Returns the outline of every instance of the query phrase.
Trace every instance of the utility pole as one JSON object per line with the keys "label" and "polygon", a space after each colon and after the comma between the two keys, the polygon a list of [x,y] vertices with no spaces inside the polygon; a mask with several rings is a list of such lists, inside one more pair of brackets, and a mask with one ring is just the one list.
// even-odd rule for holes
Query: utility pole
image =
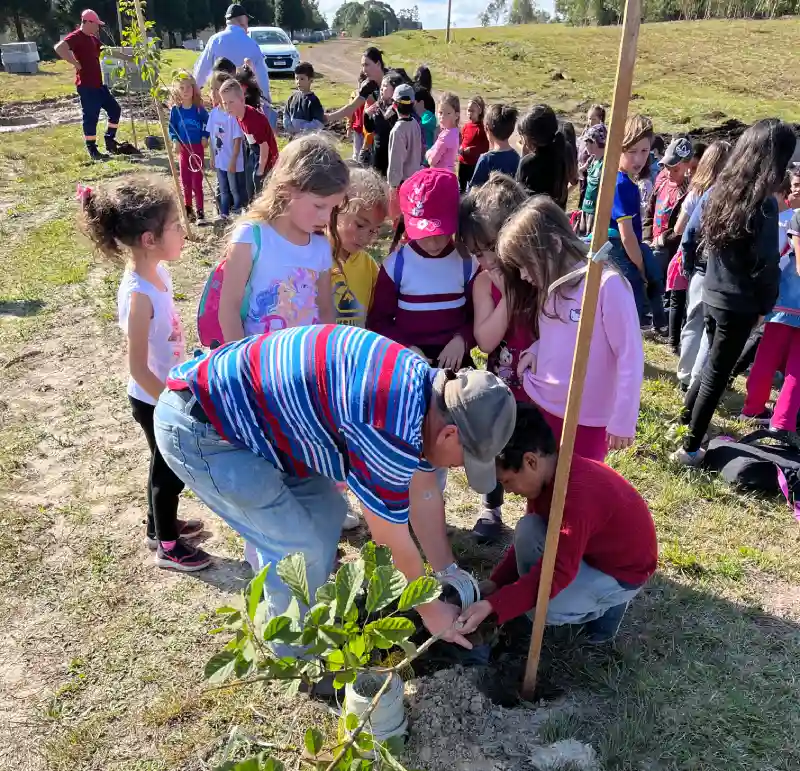
{"label": "utility pole", "polygon": [[452,0],[448,0],[447,13],[446,38],[446,42],[449,44],[451,41],[451,16]]}

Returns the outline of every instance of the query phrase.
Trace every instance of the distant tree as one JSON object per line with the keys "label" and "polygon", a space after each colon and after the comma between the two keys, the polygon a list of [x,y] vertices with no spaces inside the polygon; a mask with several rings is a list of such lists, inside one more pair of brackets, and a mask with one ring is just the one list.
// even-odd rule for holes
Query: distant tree
{"label": "distant tree", "polygon": [[25,24],[30,23],[40,26],[46,24],[51,13],[51,6],[49,0],[1,0],[0,5],[0,28],[12,26],[20,43],[26,41],[25,30]]}
{"label": "distant tree", "polygon": [[365,10],[363,3],[352,1],[346,2],[336,11],[333,22],[334,28],[342,30],[349,30],[357,24],[363,15]]}
{"label": "distant tree", "polygon": [[328,25],[327,21],[320,11],[318,5],[317,0],[303,0],[303,5],[304,3],[308,29],[309,28],[315,31],[328,29]]}
{"label": "distant tree", "polygon": [[539,23],[546,23],[550,18],[547,12],[538,8],[533,0],[512,0],[512,2],[508,17],[508,23],[512,25]]}
{"label": "distant tree", "polygon": [[288,31],[292,34],[296,30],[305,28],[306,24],[306,11],[301,0],[275,0],[275,21],[276,25]]}
{"label": "distant tree", "polygon": [[490,0],[489,4],[479,16],[479,21],[482,26],[487,27],[493,24],[499,24],[501,19],[505,16],[507,9],[507,0]]}

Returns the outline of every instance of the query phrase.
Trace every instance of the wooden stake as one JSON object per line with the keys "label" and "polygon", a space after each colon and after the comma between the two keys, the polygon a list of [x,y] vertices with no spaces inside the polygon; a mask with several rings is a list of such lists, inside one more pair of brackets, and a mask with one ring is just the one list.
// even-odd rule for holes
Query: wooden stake
{"label": "wooden stake", "polygon": [[446,33],[446,43],[450,44],[451,40],[451,18],[452,0],[448,0],[447,12]]}
{"label": "wooden stake", "polygon": [[[545,545],[530,648],[521,693],[524,699],[533,699],[557,551],[582,396],[603,268],[601,263],[591,263],[584,284],[584,291],[567,403],[562,433]],[[627,0],[620,45],[611,117],[597,204],[591,248],[595,254],[608,239],[607,234],[615,191],[621,148],[631,91],[641,14],[641,0]]]}
{"label": "wooden stake", "polygon": [[[169,136],[167,120],[162,105],[157,97],[153,96],[155,106],[168,158],[170,169],[176,192],[179,212],[187,239],[193,239],[193,233],[185,207],[181,204],[182,198],[182,190],[178,171],[173,153],[172,144]],[[137,21],[143,41],[147,42],[147,28],[140,0],[134,0],[134,4]],[[155,87],[155,83],[151,82],[151,87]]]}

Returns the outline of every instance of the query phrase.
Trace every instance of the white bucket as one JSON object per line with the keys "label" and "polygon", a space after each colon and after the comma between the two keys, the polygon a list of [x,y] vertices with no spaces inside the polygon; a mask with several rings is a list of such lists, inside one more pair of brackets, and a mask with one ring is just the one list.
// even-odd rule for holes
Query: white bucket
{"label": "white bucket", "polygon": [[[387,690],[381,697],[366,727],[377,741],[385,741],[391,737],[404,735],[407,728],[403,697],[404,692],[403,681],[397,674],[393,674],[391,682]],[[360,719],[385,680],[387,674],[379,672],[365,672],[358,675],[354,683],[345,685],[345,714],[354,714]]]}

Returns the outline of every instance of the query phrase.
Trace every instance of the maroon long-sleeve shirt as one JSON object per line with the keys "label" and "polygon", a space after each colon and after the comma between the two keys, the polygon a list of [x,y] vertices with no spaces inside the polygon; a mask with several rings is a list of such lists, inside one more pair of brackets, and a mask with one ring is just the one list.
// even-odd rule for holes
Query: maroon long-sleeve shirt
{"label": "maroon long-sleeve shirt", "polygon": [[[582,560],[596,569],[628,585],[637,586],[644,584],[657,568],[657,542],[654,523],[646,502],[631,484],[611,468],[596,461],[574,456],[572,463],[550,597],[554,597],[575,579]],[[526,575],[518,576],[515,548],[511,546],[490,577],[500,588],[488,598],[501,624],[535,608],[541,573],[541,563],[537,563]],[[553,490],[552,482],[542,492],[538,498],[528,501],[528,516],[540,516],[548,520]]]}
{"label": "maroon long-sleeve shirt", "polygon": [[[466,343],[466,356],[474,345],[472,289],[478,269],[477,261],[472,257],[465,263],[452,244],[438,255],[429,255],[413,240],[387,258],[381,266],[367,320],[367,328],[409,347],[419,347],[430,360],[437,358],[441,350],[458,333]],[[402,269],[398,268],[398,261],[402,262]]]}
{"label": "maroon long-sleeve shirt", "polygon": [[469,122],[464,125],[461,135],[461,141],[459,151],[459,163],[466,165],[472,166],[476,165],[481,155],[489,151],[489,141],[483,125]]}

